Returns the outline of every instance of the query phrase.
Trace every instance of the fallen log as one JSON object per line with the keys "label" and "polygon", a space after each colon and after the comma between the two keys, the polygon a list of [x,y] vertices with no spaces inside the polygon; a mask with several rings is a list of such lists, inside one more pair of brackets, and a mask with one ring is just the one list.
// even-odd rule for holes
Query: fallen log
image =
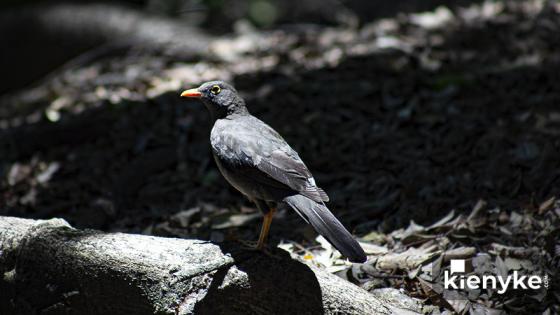
{"label": "fallen log", "polygon": [[[371,294],[355,285],[324,271],[295,260],[286,252],[276,248],[270,256],[260,252],[244,250],[236,244],[223,245],[200,240],[170,238],[74,229],[62,219],[36,220],[7,217],[0,217],[0,288],[0,314],[7,314],[194,314],[367,314],[416,313],[422,311],[422,304],[396,291],[387,291],[387,297]],[[402,298],[415,303],[401,303]]]}
{"label": "fallen log", "polygon": [[[0,64],[4,75],[0,80],[0,93],[25,87],[64,64],[66,68],[78,65],[90,64],[93,60],[108,56],[121,55],[128,49],[139,51],[156,51],[165,55],[171,56],[173,60],[198,60],[207,53],[208,46],[214,37],[187,23],[186,19],[173,19],[151,14],[129,7],[106,3],[53,3],[2,10],[0,14],[0,36],[5,44],[0,53]],[[40,49],[40,58],[36,57]]]}

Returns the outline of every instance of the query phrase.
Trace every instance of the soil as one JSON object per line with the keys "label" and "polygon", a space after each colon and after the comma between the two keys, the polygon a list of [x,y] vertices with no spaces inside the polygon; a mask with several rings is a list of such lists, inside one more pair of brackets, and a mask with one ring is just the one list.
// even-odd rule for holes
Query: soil
{"label": "soil", "polygon": [[[210,117],[201,103],[179,99],[179,92],[213,78],[231,81],[247,100],[250,111],[276,129],[299,153],[330,198],[329,208],[359,237],[376,230],[387,232],[415,223],[430,224],[454,209],[468,213],[481,198],[487,202],[487,209],[502,209],[508,212],[537,206],[549,198],[560,195],[560,38],[560,7],[554,3],[525,1],[506,5],[496,1],[451,11],[441,7],[427,15],[404,14],[363,24],[360,28],[297,26],[261,31],[249,28],[216,41],[207,56],[191,61],[177,61],[171,55],[131,47],[113,54],[104,54],[64,68],[33,86],[2,96],[0,110],[0,215],[36,218],[62,217],[77,227],[212,239],[256,239],[261,219],[253,205],[227,184],[215,167],[209,148]],[[315,236],[292,211],[280,211],[272,228],[272,241],[288,240],[311,245]]]}

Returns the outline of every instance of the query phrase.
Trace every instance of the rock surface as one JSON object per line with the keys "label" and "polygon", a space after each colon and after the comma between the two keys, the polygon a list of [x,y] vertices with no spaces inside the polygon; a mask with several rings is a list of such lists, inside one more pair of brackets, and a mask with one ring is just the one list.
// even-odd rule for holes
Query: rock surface
{"label": "rock surface", "polygon": [[406,311],[391,291],[389,299],[373,295],[350,283],[315,267],[311,267],[291,258],[288,253],[275,249],[271,255],[240,249],[238,245],[214,244],[203,240],[167,238],[119,233],[104,233],[96,231],[74,229],[62,219],[34,220],[0,216],[0,270],[3,274],[0,290],[7,293],[0,296],[0,313],[83,314],[250,314],[385,314],[422,311],[421,303],[408,303]]}

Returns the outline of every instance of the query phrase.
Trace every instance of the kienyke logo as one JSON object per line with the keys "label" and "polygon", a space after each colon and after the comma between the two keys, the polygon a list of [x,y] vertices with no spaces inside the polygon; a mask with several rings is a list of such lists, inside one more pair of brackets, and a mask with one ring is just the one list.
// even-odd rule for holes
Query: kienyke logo
{"label": "kienyke logo", "polygon": [[509,274],[505,277],[497,275],[476,275],[478,274],[465,275],[465,259],[450,260],[450,270],[444,270],[444,288],[457,290],[464,289],[471,289],[475,290],[480,289],[494,289],[499,294],[503,294],[509,289],[535,289],[548,288],[548,275],[520,275],[516,270],[511,274]]}

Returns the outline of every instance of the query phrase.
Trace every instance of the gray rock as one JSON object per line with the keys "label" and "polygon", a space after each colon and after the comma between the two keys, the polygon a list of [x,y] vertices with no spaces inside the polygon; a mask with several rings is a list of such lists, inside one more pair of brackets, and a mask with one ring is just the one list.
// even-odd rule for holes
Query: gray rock
{"label": "gray rock", "polygon": [[[240,249],[236,244],[215,244],[201,240],[169,238],[74,229],[63,220],[57,219],[43,221],[0,216],[0,270],[3,276],[0,282],[0,314],[44,313],[49,314],[388,314],[403,312],[402,303],[397,303],[399,293],[393,291],[388,299],[374,295],[340,278],[292,259],[288,253],[278,249],[271,255]],[[408,312],[421,312],[421,304],[407,303]],[[409,309],[410,305],[416,305],[416,309]]]}

